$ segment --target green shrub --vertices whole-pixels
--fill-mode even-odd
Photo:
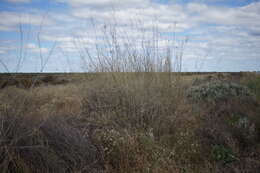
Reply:
[[[257,99],[259,99],[260,101],[260,77],[259,76],[251,80],[247,83],[247,87],[256,95]]]
[[[215,160],[222,163],[223,164],[227,164],[237,160],[237,159],[231,149],[226,147],[222,145],[216,145],[212,147],[212,153],[211,153],[214,160]]]
[[[211,82],[192,87],[188,90],[187,95],[188,98],[194,101],[219,101],[228,99],[236,97],[245,97],[252,96],[252,95],[249,90],[245,87],[235,83],[219,81],[214,81],[212,82]]]
[[[242,128],[246,129],[250,127],[250,122],[247,116],[242,115],[238,114],[230,114],[232,115],[228,116],[227,121],[228,124],[234,127],[238,128]]]

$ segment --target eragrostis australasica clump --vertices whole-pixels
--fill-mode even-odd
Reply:
[[[0,164],[0,172],[6,172],[10,173],[15,172],[20,172],[24,173],[31,172],[75,172],[79,171],[84,172],[94,172],[100,170],[100,168],[97,149],[88,138],[82,137],[83,136],[80,131],[69,124],[64,117],[53,116],[41,121],[35,116],[18,115],[0,112]]]

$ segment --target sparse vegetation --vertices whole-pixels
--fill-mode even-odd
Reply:
[[[193,80],[187,81],[183,80],[185,76],[178,76],[174,73],[99,73],[86,76],[82,75],[67,76],[67,83],[59,85],[46,81],[36,87],[30,89],[20,86],[5,86],[0,92],[0,143],[1,147],[0,168],[2,172],[121,172],[222,172],[259,172],[259,143],[260,135],[259,100],[255,99],[255,93],[248,90],[242,83],[218,81],[219,76],[214,77],[214,81],[203,80],[203,82],[191,88],[189,87]],[[53,76],[51,81],[60,81],[59,76]],[[208,79],[206,74],[200,78]],[[60,78],[64,78],[61,74]]]

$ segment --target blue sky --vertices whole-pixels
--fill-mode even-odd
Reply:
[[[95,49],[96,45],[103,45],[104,40],[102,34],[102,27],[115,25],[118,27],[119,38],[119,42],[123,45],[125,40],[124,34],[128,33],[132,44],[138,47],[137,40],[142,36],[141,28],[146,30],[147,39],[151,37],[151,32],[155,23],[160,35],[158,43],[160,50],[160,54],[164,55],[167,47],[173,46],[172,36],[174,29],[175,36],[174,49],[177,53],[183,39],[189,38],[183,51],[183,71],[260,71],[260,2],[257,0],[0,0],[0,72],[67,72],[90,71],[91,67],[86,62],[87,56],[84,50],[88,49],[95,60],[97,55]],[[133,27],[138,21],[141,26]],[[175,59],[174,52],[171,59]]]

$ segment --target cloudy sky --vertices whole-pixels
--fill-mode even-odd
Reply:
[[[184,39],[188,40],[183,51],[183,60],[182,71],[260,71],[260,2],[256,0],[136,0],[0,0],[0,72],[76,72],[86,70],[83,60],[82,49],[87,48],[92,49],[97,45],[102,44],[102,36],[104,29],[108,26],[118,27],[121,32],[121,36],[125,34],[133,42],[144,35],[144,31],[156,31],[160,36],[158,43],[162,52],[166,42],[169,46],[173,46],[176,50]],[[94,50],[91,54],[94,56]]]

